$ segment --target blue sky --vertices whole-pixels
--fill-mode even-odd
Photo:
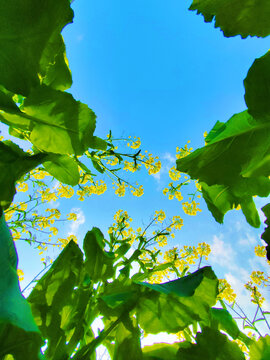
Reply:
[[[184,146],[189,139],[194,149],[204,145],[203,133],[210,130],[217,120],[226,121],[234,114],[245,109],[243,80],[254,59],[263,55],[268,49],[268,40],[253,38],[242,40],[239,36],[230,39],[224,38],[222,32],[211,24],[204,23],[203,18],[188,10],[189,2],[171,0],[101,1],[77,0],[71,4],[75,12],[74,23],[64,28],[63,35],[66,43],[68,59],[73,76],[72,94],[77,99],[87,104],[97,115],[96,135],[105,138],[110,129],[115,137],[140,136],[143,148],[160,157],[164,168],[159,177],[148,176],[144,173],[133,176],[133,181],[137,180],[144,185],[145,195],[138,199],[129,194],[123,198],[116,197],[111,189],[98,198],[93,196],[84,202],[70,201],[63,202],[59,205],[68,212],[72,208],[79,209],[81,221],[75,230],[81,242],[85,233],[94,226],[100,227],[104,233],[113,220],[113,214],[120,209],[126,210],[133,219],[135,228],[147,223],[156,210],[164,209],[168,217],[179,215],[184,218],[184,226],[171,245],[195,244],[204,241],[212,245],[213,255],[208,259],[219,277],[226,276],[240,296],[239,301],[247,303],[246,295],[240,285],[245,282],[254,265],[260,271],[266,265],[253,255],[254,246],[259,243],[262,229],[256,230],[249,226],[240,212],[232,212],[226,215],[224,225],[217,224],[201,200],[202,213],[194,217],[185,216],[178,200],[169,201],[162,193],[162,189],[170,182],[167,171],[173,164],[176,146]],[[32,277],[34,267],[38,271],[41,267],[39,259],[33,255],[27,244],[18,244],[21,266],[26,272],[26,282]],[[258,199],[258,205],[262,206],[268,201]],[[69,233],[71,228],[64,228],[64,232]]]

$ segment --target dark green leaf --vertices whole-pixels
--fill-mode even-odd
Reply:
[[[69,185],[74,186],[78,184],[80,177],[80,176],[77,163],[73,159],[66,155],[63,155],[51,154],[47,156],[46,160],[43,164],[44,168],[54,177],[61,182]]]
[[[90,141],[89,147],[91,147],[93,149],[106,150],[107,148],[107,142],[104,140],[96,136],[93,136]]]
[[[246,92],[245,93],[245,100],[250,114],[261,122],[263,123],[270,120],[270,100],[269,102],[270,94],[270,50],[265,55],[255,60],[248,72],[247,76],[244,82]],[[270,2],[269,4],[269,10],[270,8]]]
[[[267,244],[266,248],[267,254],[267,258],[270,262],[270,203],[266,205],[262,208],[262,210],[267,218],[265,221],[266,226],[264,230],[264,232],[261,236],[261,237]]]
[[[184,342],[185,343],[179,343],[180,347],[177,354],[177,359],[182,360],[200,360],[204,359],[211,360],[245,360],[245,356],[239,348],[237,344],[229,340],[226,335],[222,334],[218,330],[207,327],[205,327],[201,333],[197,333],[196,340],[196,344]]]
[[[0,68],[5,70],[0,73],[0,83],[14,93],[28,95],[31,89],[39,84],[39,73],[46,68],[45,58],[49,71],[55,59],[55,47],[50,48],[54,40],[60,33],[64,26],[68,23],[72,22],[73,14],[68,0],[49,0],[42,2],[35,0],[24,0],[23,2],[16,0],[9,0],[9,2],[0,2],[0,22],[2,27],[0,39]]]
[[[98,228],[94,227],[90,232],[89,230],[84,239],[83,248],[86,256],[85,265],[87,271],[91,279],[95,282],[113,277],[115,271],[113,267],[114,255],[104,250],[105,244],[104,237],[102,233]]]
[[[17,273],[17,262],[18,264],[17,253],[10,232],[6,224],[2,210],[0,210],[0,291],[1,297],[0,320],[0,358],[7,354],[12,354],[19,360],[23,360],[26,358],[32,360],[38,360],[42,344],[42,340],[38,328],[34,321],[29,305],[21,293]]]
[[[242,39],[250,35],[255,36],[264,37],[270,34],[270,26],[268,20],[270,16],[270,5],[268,0],[263,0],[259,1],[255,0],[244,1],[240,0],[193,0],[190,10],[197,10],[197,14],[203,14],[205,22],[211,22],[215,17],[215,27],[220,27],[226,37],[229,37],[237,35],[241,35]]]
[[[25,152],[16,145],[10,141],[6,141],[4,142],[0,142],[0,185],[1,183],[0,192],[0,205],[4,208],[8,207],[12,201],[16,191],[15,186],[16,181],[20,179],[23,175],[37,166],[43,161],[47,154],[39,154],[31,156]]]
[[[224,331],[234,339],[235,339],[239,338],[240,332],[240,331],[236,322],[228,311],[222,308],[212,308],[211,310],[211,314],[213,319],[217,324],[217,329],[222,330]]]

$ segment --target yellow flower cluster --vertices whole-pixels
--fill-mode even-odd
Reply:
[[[263,246],[257,245],[254,250],[256,255],[256,256],[261,257],[266,257],[266,250],[265,246]]]
[[[156,220],[156,224],[158,220],[161,224],[164,220],[165,220],[166,216],[165,212],[162,210],[158,211],[155,211],[155,218],[157,221]]]
[[[139,197],[143,195],[144,194],[144,190],[142,185],[140,185],[139,188],[135,188],[131,186],[132,189],[131,192],[134,196]]]
[[[167,235],[163,234],[164,233],[157,231],[155,231],[152,233],[155,238],[155,239],[160,247],[163,247],[167,245]]]
[[[125,159],[124,164],[123,170],[132,172],[133,173],[138,170],[141,165],[142,164],[136,164],[136,167],[134,162],[130,162],[126,160]]]
[[[74,189],[71,187],[67,185],[64,185],[60,183],[57,189],[57,195],[60,197],[67,198],[71,198],[74,194]]]
[[[176,158],[179,159],[185,157],[191,153],[193,149],[191,146],[189,149],[187,144],[190,143],[190,141],[187,141],[187,143],[184,147],[185,148],[181,148],[177,147],[176,150]]]
[[[114,166],[118,164],[119,163],[119,159],[115,156],[113,156],[112,159],[109,159],[106,161],[108,165]]]
[[[77,195],[79,195],[79,200],[82,201],[84,200],[86,196],[90,196],[94,194],[96,195],[100,195],[104,193],[107,189],[107,187],[106,183],[102,180],[98,181],[98,179],[94,184],[89,186],[85,186],[79,190],[77,190]]]
[[[269,277],[265,277],[265,275],[263,271],[252,271],[252,272],[250,276],[250,277],[252,281],[253,282],[257,285],[262,285],[262,284],[266,285],[266,281],[267,282],[269,281]]]
[[[18,189],[16,190],[20,192],[24,192],[28,191],[28,184],[24,182],[20,183],[19,183],[16,189]]]
[[[174,181],[178,181],[179,180],[181,176],[181,172],[177,170],[175,166],[174,166],[169,170],[169,174],[170,178]]]
[[[134,241],[136,237],[135,233],[130,224],[133,220],[128,214],[127,212],[120,209],[115,213],[114,217],[114,221],[115,221],[110,227],[108,231],[109,234],[114,234],[115,238],[123,240],[124,239],[130,239],[129,243],[132,244]]]
[[[115,194],[118,195],[119,197],[123,197],[125,195],[126,189],[129,186],[125,183],[114,183],[115,187],[116,185]],[[114,186],[113,188],[115,188]]]
[[[141,154],[139,155],[140,161],[141,159],[144,164],[146,169],[148,169],[148,174],[150,175],[157,174],[161,169],[161,162],[157,156],[155,158],[150,152],[149,154],[147,150],[145,151],[145,155]]]
[[[229,302],[230,303],[234,303],[236,298],[236,295],[231,287],[231,286],[227,281],[226,279],[219,279],[219,283],[218,287],[219,293],[217,298],[221,300],[223,300],[223,299]]]
[[[133,149],[138,149],[141,145],[141,139],[138,137],[134,136],[134,140],[129,140],[131,141],[127,143],[127,146]],[[129,136],[129,139],[131,139],[131,136]]]
[[[71,235],[66,238],[58,238],[58,242],[59,241],[61,245],[60,244],[60,248],[64,248],[72,239],[76,244],[78,242],[77,237],[75,235]]]
[[[48,188],[44,190],[37,190],[40,192],[41,196],[41,201],[44,202],[56,201],[57,199],[57,195],[49,189]]]
[[[204,242],[203,243],[199,243],[197,249],[197,253],[198,251],[199,256],[204,256],[206,261],[207,259],[208,261],[208,257],[211,251],[210,245]]]
[[[196,212],[201,212],[201,209],[198,208],[199,203],[198,203],[193,200],[194,201],[188,202],[183,202],[182,205],[184,212],[189,215],[194,216],[198,213]]]
[[[67,215],[67,219],[70,220],[76,221],[77,219],[77,214],[75,213],[70,213]]]
[[[19,269],[17,269],[17,274],[20,282],[21,281],[24,279],[24,274],[23,270]]]
[[[262,306],[263,302],[264,304],[265,299],[259,291],[257,286],[255,285],[253,285],[252,281],[249,281],[249,282],[245,284],[246,289],[251,292],[251,302],[257,305]]]
[[[44,170],[40,169],[35,169],[30,172],[31,177],[32,177],[37,180],[42,180],[47,176],[49,176],[49,173]]]
[[[172,228],[176,228],[174,229],[180,230],[182,228],[183,224],[183,219],[179,216],[173,216],[172,221],[171,229]]]

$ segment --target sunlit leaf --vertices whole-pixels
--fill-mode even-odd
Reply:
[[[255,340],[253,344],[250,348],[249,357],[250,355],[250,360],[268,360],[270,357],[270,336],[268,335],[264,336],[266,337],[260,337],[256,342]]]
[[[80,176],[77,163],[73,159],[66,155],[49,154],[47,157],[45,162],[43,162],[43,165],[46,171],[47,171],[54,177],[61,182],[69,185],[74,186],[78,184]]]

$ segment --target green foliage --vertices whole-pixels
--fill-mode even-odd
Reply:
[[[196,344],[189,344],[186,342],[180,345],[176,358],[180,360],[199,360],[203,359],[214,360],[246,360],[244,355],[236,344],[230,341],[227,336],[221,333],[217,330],[207,327],[205,327],[202,332],[197,334],[196,339]],[[209,345],[213,344],[214,346]]]
[[[267,254],[267,258],[270,262],[270,203],[266,205],[262,208],[262,210],[267,218],[265,221],[266,227],[264,230],[264,232],[261,236],[261,238],[265,241],[267,245],[266,248]]]
[[[42,342],[40,333],[31,313],[30,306],[22,295],[20,289],[16,270],[18,261],[15,247],[10,233],[5,221],[2,211],[1,210],[0,225],[0,292],[1,296],[0,317],[0,355],[1,359],[8,354],[14,355],[15,359],[22,360],[26,358],[32,360],[37,360],[41,358],[40,349]]]
[[[1,2],[0,9],[0,21],[3,27],[2,34],[0,40],[0,68],[5,70],[0,72],[0,82],[5,88],[13,93],[20,94],[27,96],[33,88],[39,85],[40,79],[44,78],[44,83],[52,85],[57,84],[57,89],[60,86],[66,88],[66,84],[70,85],[70,75],[65,61],[63,61],[65,54],[65,48],[60,33],[65,25],[73,21],[73,12],[70,7],[68,0],[58,0],[60,1],[49,0],[43,3],[35,0],[26,0],[22,2],[15,0],[11,0],[8,2]],[[57,66],[53,65],[55,61]]]
[[[269,359],[270,355],[270,336],[268,335],[267,335],[264,337],[259,338],[257,342],[254,342],[250,349],[250,360],[265,360]]]
[[[193,0],[189,10],[197,10],[197,14],[202,14],[204,18],[205,22],[211,22],[215,17],[215,27],[220,27],[226,37],[229,37],[237,35],[241,35],[242,39],[248,36],[255,36],[264,37],[270,34],[270,26],[268,21],[270,14],[270,5],[268,0],[260,0],[262,1],[252,0],[245,1],[237,0]]]
[[[202,192],[208,207],[212,214],[218,222],[223,222],[224,215],[227,211],[240,205],[247,220],[252,226],[259,227],[260,221],[252,197],[255,195],[266,197],[270,191],[270,181],[263,169],[255,171],[257,164],[263,162],[270,152],[269,142],[270,126],[270,122],[262,123],[249,115],[247,111],[235,115],[225,123],[217,122],[206,138],[206,146],[195,151],[186,157],[177,160],[177,170],[188,173],[191,177],[200,181],[202,186]]]

